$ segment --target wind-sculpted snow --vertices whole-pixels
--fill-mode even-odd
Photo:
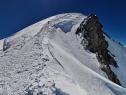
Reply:
[[[114,72],[115,72],[119,79],[122,85],[122,86],[126,87],[126,72],[125,74],[126,66],[126,48],[116,42],[112,40],[107,37],[106,36],[106,40],[107,40],[109,44],[109,48],[108,48],[115,57],[115,59],[117,62],[119,66],[119,67],[120,68],[116,69],[112,67],[111,67]]]
[[[99,69],[99,63],[97,59],[95,54],[85,50],[81,44],[80,45],[81,40],[75,33],[82,20],[86,18],[84,15],[75,13],[65,13],[67,14],[62,14],[54,16],[45,20],[35,24],[23,30],[11,37],[5,39],[2,43],[2,48],[0,51],[0,95],[126,95],[126,89],[112,82],[107,79],[106,74]]]
[[[57,27],[55,28],[59,28],[62,29],[65,33],[70,32],[72,27],[73,27],[74,23],[73,25],[72,21],[64,21],[59,23],[53,26]]]

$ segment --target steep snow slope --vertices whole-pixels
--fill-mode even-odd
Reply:
[[[121,83],[125,88],[126,86],[126,72],[125,74],[126,66],[126,48],[116,42],[112,40],[107,37],[106,36],[106,40],[107,40],[109,44],[109,48],[108,48],[115,57],[116,62],[117,61],[119,68],[115,69],[116,68],[111,67],[118,77]]]
[[[106,74],[99,69],[99,63],[96,57],[96,55],[84,49],[80,43],[81,39],[76,36],[75,33],[80,23],[87,17],[83,15],[75,13],[68,13],[64,14],[57,15],[35,24],[23,30],[11,37],[5,39],[4,44],[4,50],[0,54],[0,95],[95,95],[110,95],[126,95],[126,89],[108,80]],[[117,44],[108,38],[106,39],[110,44],[110,48],[113,54],[118,53],[112,49],[111,42],[112,43]],[[122,83],[125,87],[125,74],[118,76],[122,79]],[[120,67],[124,65],[125,60],[120,62]],[[123,74],[125,70],[120,68],[119,72]],[[121,56],[117,55],[118,60],[121,60]],[[113,46],[118,47],[118,44]],[[125,55],[126,52],[122,50]],[[116,69],[112,69],[116,72]]]

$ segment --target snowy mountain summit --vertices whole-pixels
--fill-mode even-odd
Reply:
[[[97,16],[92,14],[88,16],[84,16],[83,14],[73,13],[65,13],[67,14],[62,14],[51,17],[30,26],[20,31],[14,35],[10,37],[4,39],[0,41],[0,95],[126,95],[126,48],[110,38],[108,35],[103,32],[102,27],[103,27],[99,20]]]

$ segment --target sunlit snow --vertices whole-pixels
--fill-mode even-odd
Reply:
[[[126,59],[126,49],[110,39],[106,38],[109,43],[109,48],[110,52],[114,54],[118,64],[119,64],[119,68],[111,67],[117,75],[122,83],[123,87],[116,84],[112,82],[107,78],[105,73],[99,69],[99,63],[96,57],[96,55],[84,49],[80,42],[81,42],[81,38],[74,34],[81,22],[87,17],[83,15],[76,13],[65,13],[67,14],[62,14],[51,17],[30,26],[24,29],[12,36],[4,40],[0,41],[0,95],[126,95],[126,82],[125,78],[126,76],[125,71],[126,63],[125,65]],[[9,47],[4,51],[2,50],[4,45]]]

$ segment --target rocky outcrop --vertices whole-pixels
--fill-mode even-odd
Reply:
[[[10,46],[10,42],[9,44],[6,40],[6,38],[3,43],[3,51],[6,51],[9,47],[10,49],[11,44]]]
[[[100,69],[104,71],[107,75],[110,80],[120,85],[121,85],[119,80],[112,70],[111,71],[110,65],[113,65],[116,69],[118,66],[114,58],[114,55],[111,54],[107,48],[108,48],[108,44],[106,40],[105,41],[104,33],[102,29],[103,26],[102,25],[99,21],[98,17],[95,15],[92,14],[90,15],[85,19],[83,21],[80,25],[76,32],[77,35],[79,35],[83,38],[81,43],[84,47],[86,49],[94,53],[96,53],[98,61],[99,61],[100,65]]]

